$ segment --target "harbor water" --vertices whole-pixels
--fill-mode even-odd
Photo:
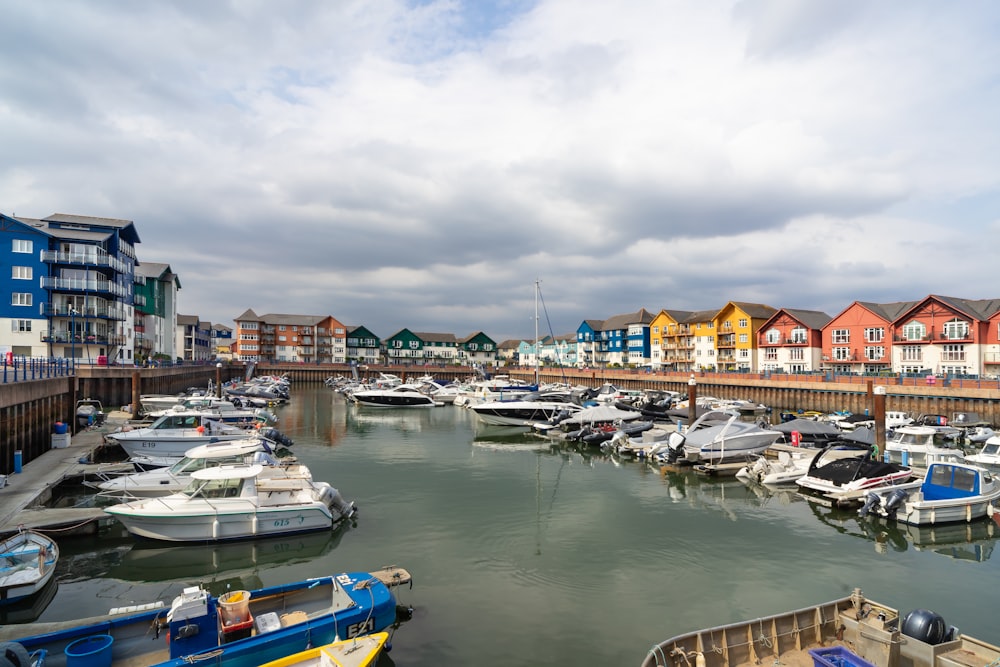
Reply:
[[[791,489],[774,493],[747,488],[739,481],[672,472],[531,436],[525,429],[481,426],[472,411],[451,406],[409,410],[358,408],[324,386],[293,387],[292,402],[278,410],[280,430],[295,441],[293,451],[318,480],[329,481],[360,508],[356,523],[334,532],[219,545],[170,545],[136,540],[114,528],[94,538],[64,539],[55,583],[33,607],[3,611],[2,623],[64,620],[158,599],[168,602],[184,587],[204,582],[216,595],[345,571],[400,565],[413,573],[414,587],[400,592],[401,602],[414,606],[414,616],[394,633],[392,650],[380,664],[419,667],[474,664],[486,667],[603,665],[637,667],[654,643],[687,630],[747,619],[840,597],[859,586],[870,597],[905,611],[930,608],[964,632],[1000,643],[994,616],[1000,566],[993,552],[999,530],[991,523],[922,529],[889,526],[806,501]]]

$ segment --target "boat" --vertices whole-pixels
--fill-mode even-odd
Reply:
[[[806,474],[795,481],[800,489],[838,506],[860,505],[869,490],[889,486],[906,487],[913,488],[920,485],[920,481],[912,482],[913,470],[909,466],[872,459],[867,452],[861,451],[850,457],[832,447],[821,451],[812,461]]]
[[[264,476],[265,467],[259,464],[235,464],[202,469],[191,473],[192,480],[183,491],[162,497],[134,500],[107,507],[103,510],[120,521],[130,533],[137,536],[175,542],[210,542],[329,529],[341,521],[353,517],[356,510],[354,503],[345,501],[339,492],[327,483],[299,477],[279,474],[280,469],[270,468]]]
[[[75,413],[76,422],[78,428],[86,428],[90,426],[101,426],[106,420],[106,414],[100,401],[96,399],[88,398],[77,401]]]
[[[815,447],[822,448],[831,442],[839,439],[845,432],[830,422],[797,417],[771,426],[771,430],[782,432],[784,441],[800,447]]]
[[[760,484],[767,486],[774,485],[791,484],[806,474],[813,459],[820,451],[806,448],[797,452],[779,451],[776,460],[760,454],[755,461],[737,471],[736,477],[745,482]]]
[[[861,590],[856,588],[851,595],[828,602],[745,621],[688,632],[655,644],[642,661],[641,667],[754,667],[764,664],[784,665],[792,667],[952,667],[960,665],[980,667],[1000,662],[1000,647],[966,635],[947,623],[941,615],[926,609],[915,609],[903,615],[894,608],[866,598]]]
[[[365,389],[352,392],[349,396],[358,406],[389,408],[424,408],[441,406],[443,403],[435,401],[433,397],[419,390],[417,385],[410,383],[382,389]]]
[[[895,429],[885,443],[884,461],[894,463],[898,463],[926,470],[929,465],[936,461],[962,461],[965,455],[963,451],[953,446],[954,440],[943,437],[937,427],[918,425],[907,425]]]
[[[278,660],[315,646],[387,630],[408,617],[409,610],[398,606],[393,587],[411,582],[410,574],[401,568],[389,568],[373,572],[349,572],[248,591],[231,591],[216,598],[200,586],[185,587],[168,608],[161,602],[116,609],[107,615],[74,621],[8,626],[0,630],[0,640],[17,643],[25,652],[46,651],[50,657],[82,654],[85,648],[94,662],[73,662],[97,666],[100,655],[106,665],[141,665],[155,667],[182,667],[193,664],[210,664],[216,667],[256,667],[269,661]]]
[[[468,406],[482,422],[493,425],[528,426],[541,422],[547,422],[555,416],[563,414],[567,417],[583,409],[581,405],[574,403],[567,393],[544,394],[540,392],[531,392],[515,400],[489,401]]]
[[[105,440],[110,444],[119,444],[129,457],[148,456],[181,458],[191,447],[216,441],[244,439],[250,434],[252,430],[233,424],[228,424],[212,419],[197,411],[169,412],[146,427],[135,428],[130,426],[124,426],[119,430],[105,434]],[[256,434],[288,446],[292,442],[272,427],[254,429]]]
[[[310,649],[276,660],[265,663],[262,667],[368,667],[377,661],[389,639],[389,632],[380,632],[353,638],[336,641],[326,645]]]
[[[96,487],[101,495],[134,498],[143,498],[164,496],[181,491],[190,483],[193,472],[215,466],[243,463],[258,463],[266,467],[280,467],[285,475],[312,479],[307,467],[299,465],[296,458],[277,459],[273,454],[273,449],[265,438],[247,438],[240,440],[225,441],[197,446],[187,451],[185,456],[172,465],[135,473],[106,478],[97,484],[86,483]]]
[[[898,488],[872,489],[866,495],[864,504],[859,510],[859,516],[874,515],[913,525],[929,525],[941,523],[969,522],[992,516],[1000,499],[1000,484],[993,474],[982,468],[965,463],[935,462],[930,465],[920,486],[916,488]]]
[[[58,546],[54,540],[40,532],[29,530],[21,530],[0,542],[0,605],[7,605],[26,600],[41,591],[53,576],[59,556]]]
[[[974,465],[980,466],[995,473],[1000,472],[1000,436],[993,436],[986,440],[981,449],[976,454],[970,454],[965,456],[965,461]]]
[[[682,460],[693,463],[718,463],[737,460],[745,460],[747,457],[762,453],[783,435],[778,431],[763,428],[755,423],[741,421],[739,412],[731,410],[712,410],[697,418],[683,434],[678,432],[672,433],[669,438],[669,443],[665,453],[665,463],[672,464]]]

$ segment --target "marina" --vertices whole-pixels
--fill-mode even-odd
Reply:
[[[97,535],[59,539],[61,556],[46,606],[0,611],[0,622],[56,622],[105,613],[112,607],[171,600],[186,586],[203,585],[214,595],[284,584],[343,571],[365,571],[395,563],[405,564],[416,584],[404,597],[414,608],[413,618],[399,627],[379,665],[485,664],[490,666],[603,664],[639,666],[653,645],[675,635],[844,597],[857,587],[903,611],[932,608],[965,633],[996,643],[991,599],[981,593],[1000,581],[994,549],[999,529],[991,522],[927,529],[889,525],[808,501],[793,489],[750,488],[736,479],[668,470],[577,443],[553,441],[522,428],[481,424],[473,411],[449,405],[428,410],[364,409],[322,385],[294,386],[291,401],[278,409],[282,431],[295,441],[294,453],[317,480],[330,480],[361,509],[356,524],[311,534],[207,545],[171,545],[132,538],[117,524],[104,525]],[[89,432],[75,436],[71,447],[49,453],[74,468]],[[75,502],[93,492],[84,488],[57,490],[53,505]],[[0,495],[25,485],[17,474]]]

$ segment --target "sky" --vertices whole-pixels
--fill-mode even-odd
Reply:
[[[905,302],[933,294],[972,299],[1000,297],[990,268],[1000,263],[1000,4],[991,0],[738,0],[526,0],[397,2],[393,0],[150,2],[0,0],[0,213],[32,218],[64,213],[132,220],[140,237],[138,260],[168,263],[180,279],[179,312],[230,327],[242,312],[328,315],[386,338],[401,329],[467,335],[481,331],[498,341],[574,332],[582,321],[649,309],[717,310],[734,300],[837,314],[856,301]]]

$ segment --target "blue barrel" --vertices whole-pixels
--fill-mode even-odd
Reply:
[[[64,651],[66,658],[66,667],[112,667],[112,651],[113,637],[107,634],[90,636],[79,639],[67,645]]]
[[[14,473],[22,473],[22,450],[14,450]]]
[[[54,425],[54,432],[57,434],[63,434],[67,433],[68,429],[68,425],[63,422],[56,422]]]

